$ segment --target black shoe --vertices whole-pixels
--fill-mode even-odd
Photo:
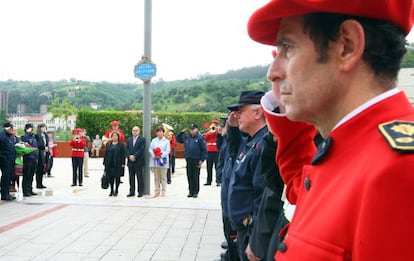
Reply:
[[[109,196],[113,196],[113,192],[111,191],[109,195]]]
[[[36,193],[32,191],[31,190],[30,195],[34,196],[38,194]]]
[[[204,186],[210,186],[212,184],[210,183],[205,183]]]
[[[73,187],[77,185],[75,184],[70,185]]]
[[[51,175],[47,175],[48,178],[53,178],[55,176]]]
[[[118,191],[115,191],[113,194],[113,196],[117,196],[118,195]]]
[[[16,197],[9,195],[5,197],[1,197],[1,200],[10,201],[17,199],[16,198]]]
[[[221,245],[221,248],[224,249],[228,249],[228,245],[227,241],[223,241]]]
[[[138,197],[143,197],[143,194],[138,194],[137,198]]]
[[[230,260],[228,256],[228,253],[226,252],[222,252],[220,255],[220,261],[229,261]]]
[[[132,193],[129,193],[129,195],[128,193],[126,197],[131,197],[136,196]]]
[[[79,184],[79,186],[84,186],[81,184]]]
[[[193,194],[190,193],[186,196],[190,198],[191,197],[193,197]]]
[[[167,181],[167,184],[171,184],[171,181]]]
[[[46,186],[42,185],[41,186],[37,186],[36,188],[41,189],[48,188]]]
[[[23,196],[26,197],[31,197],[31,194],[29,193],[23,193]]]
[[[194,194],[193,197],[194,198],[198,198],[198,194]]]
[[[217,187],[221,186],[221,183],[217,183],[216,185]]]

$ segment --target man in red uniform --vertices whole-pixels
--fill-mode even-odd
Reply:
[[[79,186],[83,186],[83,171],[84,149],[87,142],[85,137],[82,136],[83,129],[81,129],[77,128],[72,131],[73,138],[68,142],[72,149],[71,158],[72,156],[72,171],[73,169],[72,176],[72,187],[77,185],[78,184]]]
[[[277,46],[267,77],[272,83],[272,91],[261,99],[271,131],[276,135],[278,142],[276,158],[283,179],[287,187],[287,199],[297,206],[285,238],[279,246],[275,256],[276,261],[317,260],[369,261],[388,260],[414,260],[412,245],[414,241],[414,207],[412,203],[414,196],[414,109],[403,92],[395,88],[401,61],[406,51],[406,35],[410,32],[414,19],[414,0],[343,1],[333,0],[273,0],[255,12],[249,20],[248,29],[251,38],[261,43]],[[297,160],[316,151],[311,142],[315,131],[314,126],[319,130],[324,139],[312,161],[307,164],[296,164]],[[274,108],[281,104],[281,113],[271,112]]]
[[[217,138],[218,128],[218,124],[221,123],[217,120],[213,120],[210,125],[209,130],[204,136],[206,142],[207,150],[207,179],[205,184],[204,185],[206,186],[211,185],[212,181],[213,166],[215,170],[217,162],[218,156]],[[219,185],[219,182],[217,180],[217,176],[216,179],[217,185]]]
[[[120,135],[120,140],[121,142],[125,142],[125,138],[124,133],[119,127],[120,123],[119,121],[113,121],[109,124],[111,125],[111,129],[109,129],[106,131],[104,136],[108,139],[106,140],[110,140],[111,134],[113,132],[118,132]]]

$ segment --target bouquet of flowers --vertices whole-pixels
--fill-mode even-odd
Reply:
[[[158,167],[159,166],[163,166],[167,163],[167,159],[165,158],[160,157],[162,156],[162,152],[160,148],[158,147],[154,148],[153,151],[154,155],[157,160]]]
[[[32,152],[37,150],[37,148],[28,147],[23,143],[18,143],[16,144],[15,145],[16,158],[15,163],[17,165],[23,165],[22,155],[28,154]]]

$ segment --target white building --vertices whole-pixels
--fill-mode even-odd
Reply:
[[[63,129],[67,126],[70,130],[74,130],[76,123],[76,115],[72,115],[68,117],[67,123],[65,123],[65,120],[61,118],[52,119],[52,113],[39,114],[41,113],[35,113],[19,114],[17,113],[9,115],[9,121],[13,122],[14,125],[19,129],[24,129],[25,124],[32,123],[35,127],[41,123],[45,123],[48,129],[56,130],[59,129]]]

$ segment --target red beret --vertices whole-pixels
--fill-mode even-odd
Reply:
[[[414,21],[414,1],[412,0],[319,0],[272,0],[260,9],[256,10],[250,18],[248,24],[248,32],[250,37],[254,40],[261,43],[271,45],[276,45],[276,39],[279,28],[280,19],[284,17],[301,15],[318,12],[335,13],[344,14],[353,16],[384,20],[392,22],[400,27],[407,35],[410,31]]]
[[[117,121],[113,121],[109,124],[112,126],[117,126],[121,124]]]
[[[77,128],[73,130],[72,131],[72,135],[80,135],[80,134],[82,131],[82,129]]]

